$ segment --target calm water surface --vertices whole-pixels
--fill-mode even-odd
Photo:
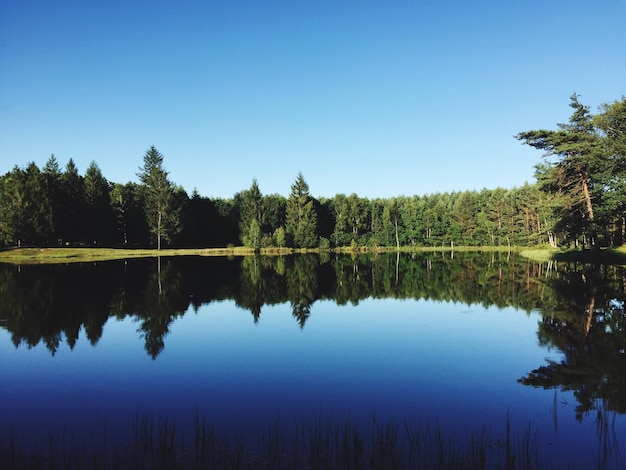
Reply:
[[[617,445],[626,434],[623,288],[622,273],[615,268],[539,265],[498,255],[457,255],[455,260],[440,254],[435,257],[320,258],[316,256],[244,260],[206,259],[129,261],[67,266],[0,266],[2,305],[0,309],[0,432],[16,427],[31,440],[59,429],[81,436],[100,433],[101,424],[120,440],[131,438],[133,416],[145,412],[174,419],[181,428],[190,425],[196,409],[226,435],[241,429],[260,429],[272,422],[302,422],[329,415],[362,423],[378,420],[430,422],[463,439],[468,433],[488,427],[493,444],[504,439],[507,416],[516,435],[531,425],[542,464],[585,469],[595,465],[602,445]],[[610,419],[609,434],[598,425]],[[592,286],[588,294],[580,283]]]

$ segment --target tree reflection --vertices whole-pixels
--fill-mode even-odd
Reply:
[[[253,317],[254,323],[258,323],[263,306],[281,302],[281,291],[284,290],[284,271],[282,277],[280,274],[280,258],[273,258],[257,256],[252,256],[242,259],[240,267],[239,284],[239,288],[235,297],[237,305],[251,312]]]
[[[169,262],[161,263],[161,259],[157,258],[157,269],[148,277],[146,285],[134,306],[134,314],[141,323],[138,331],[145,340],[145,350],[154,360],[161,353],[165,346],[164,339],[169,332],[170,324],[177,318],[183,316],[188,307],[188,300],[181,290],[181,272],[173,268]]]
[[[241,258],[170,258],[52,266],[0,266],[0,327],[7,330],[15,347],[34,347],[42,343],[54,357],[64,343],[72,350],[79,340],[81,329],[91,345],[97,346],[109,317],[134,319],[138,324],[137,331],[150,358],[155,359],[163,352],[172,323],[189,309],[216,301],[229,300],[251,312],[254,323],[259,322],[264,305],[289,304],[295,321],[303,329],[314,311],[313,306],[317,300],[332,300],[341,305],[371,298],[421,299],[500,307],[510,306],[529,312],[540,309],[542,316],[537,333],[540,345],[563,352],[563,360],[546,363],[518,380],[525,385],[571,391],[577,400],[576,417],[580,420],[589,413],[626,412],[626,321],[624,304],[626,271],[621,267],[569,264],[535,263],[498,253],[456,253],[453,259],[448,253],[403,254],[392,253],[375,255],[293,255],[277,257],[252,256]]]
[[[624,302],[626,295],[624,288],[623,269],[614,267],[570,264],[559,275],[547,283],[556,293],[554,300],[543,308],[543,318],[539,324],[538,337],[541,345],[550,348],[557,348],[565,355],[561,362],[550,361],[519,380],[524,385],[547,388],[559,388],[565,391],[572,391],[577,401],[576,416],[580,421],[589,412],[604,409],[626,413],[626,340]]]
[[[271,257],[253,256],[233,259],[192,257],[134,260],[63,266],[0,266],[0,326],[11,332],[14,345],[32,347],[43,342],[53,355],[64,342],[73,349],[82,329],[92,345],[97,345],[109,316],[121,319],[132,317],[139,323],[138,331],[151,358],[155,358],[162,352],[172,323],[189,309],[216,301],[229,300],[251,312],[253,321],[259,323],[264,305],[290,304],[294,319],[303,329],[314,311],[313,306],[317,300],[332,300],[341,305],[348,303],[356,304],[368,298],[422,299],[503,307],[512,306],[528,312],[547,305],[566,311],[564,301],[589,306],[589,298],[578,299],[582,289],[575,285],[557,299],[554,292],[559,289],[543,282],[546,277],[555,277],[558,272],[548,270],[549,266],[520,259],[510,259],[506,253],[456,253],[453,260],[448,253],[405,254],[295,255]],[[561,324],[550,325],[547,317],[541,329],[547,334]],[[551,344],[566,348],[557,337],[550,337]],[[612,321],[607,309],[604,322]],[[601,301],[601,296],[596,295],[596,307]]]
[[[109,316],[108,306],[115,287],[119,263],[112,263],[99,266],[84,265],[76,266],[3,266],[0,270],[0,313],[1,325],[11,333],[13,342],[16,347],[23,344],[30,348],[37,346],[41,342],[54,356],[64,340],[71,349],[75,347],[80,329],[84,326],[88,338],[94,346],[101,336],[103,326]]]
[[[317,270],[319,266],[319,259],[314,255],[302,255],[290,257],[291,262],[287,272],[287,295],[292,308],[292,313],[302,330],[311,313],[311,307],[315,299],[315,295],[317,287]]]

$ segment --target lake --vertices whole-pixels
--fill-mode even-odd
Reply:
[[[61,459],[65,449],[98,449],[101,462],[122,466],[124,450],[149,434],[156,442],[169,431],[179,450],[192,446],[200,423],[239,454],[267,458],[269,440],[281,448],[273,468],[287,467],[289,448],[301,446],[301,468],[316,468],[310,459],[313,436],[328,433],[326,444],[348,429],[362,438],[366,452],[375,453],[379,440],[394,438],[396,467],[422,468],[407,446],[414,437],[430,442],[431,455],[421,457],[452,461],[478,441],[484,468],[622,468],[626,447],[626,339],[624,309],[626,271],[612,266],[533,262],[505,253],[442,253],[423,254],[341,255],[297,255],[278,257],[141,259],[65,265],[0,265],[0,465],[33,463],[32,450],[45,454],[48,463]],[[144,444],[139,466],[166,457],[145,453],[158,446]],[[335,457],[318,468],[339,467],[340,456]]]

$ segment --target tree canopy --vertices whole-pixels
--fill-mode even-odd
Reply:
[[[172,183],[168,180],[168,173],[163,167],[164,158],[153,145],[144,156],[144,166],[140,168],[139,178],[144,187],[144,208],[150,233],[156,238],[157,248],[161,249],[161,239],[170,242],[180,229],[179,224],[179,209],[176,205]]]
[[[624,141],[625,100],[601,106],[601,113],[596,116],[591,114],[588,107],[581,104],[578,95],[574,94],[570,98],[570,106],[573,111],[568,123],[557,125],[557,130],[534,130],[519,133],[516,137],[526,144],[544,151],[545,162],[537,166],[536,176],[540,188],[555,199],[554,212],[556,219],[555,229],[563,234],[568,241],[596,246],[603,244],[623,243],[623,190],[625,174],[623,168],[625,164]]]

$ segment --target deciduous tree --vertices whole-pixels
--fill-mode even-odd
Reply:
[[[249,190],[240,192],[240,234],[241,240],[244,246],[251,247],[257,249],[261,247],[261,227],[264,221],[263,206],[263,198],[256,179],[254,179]]]

